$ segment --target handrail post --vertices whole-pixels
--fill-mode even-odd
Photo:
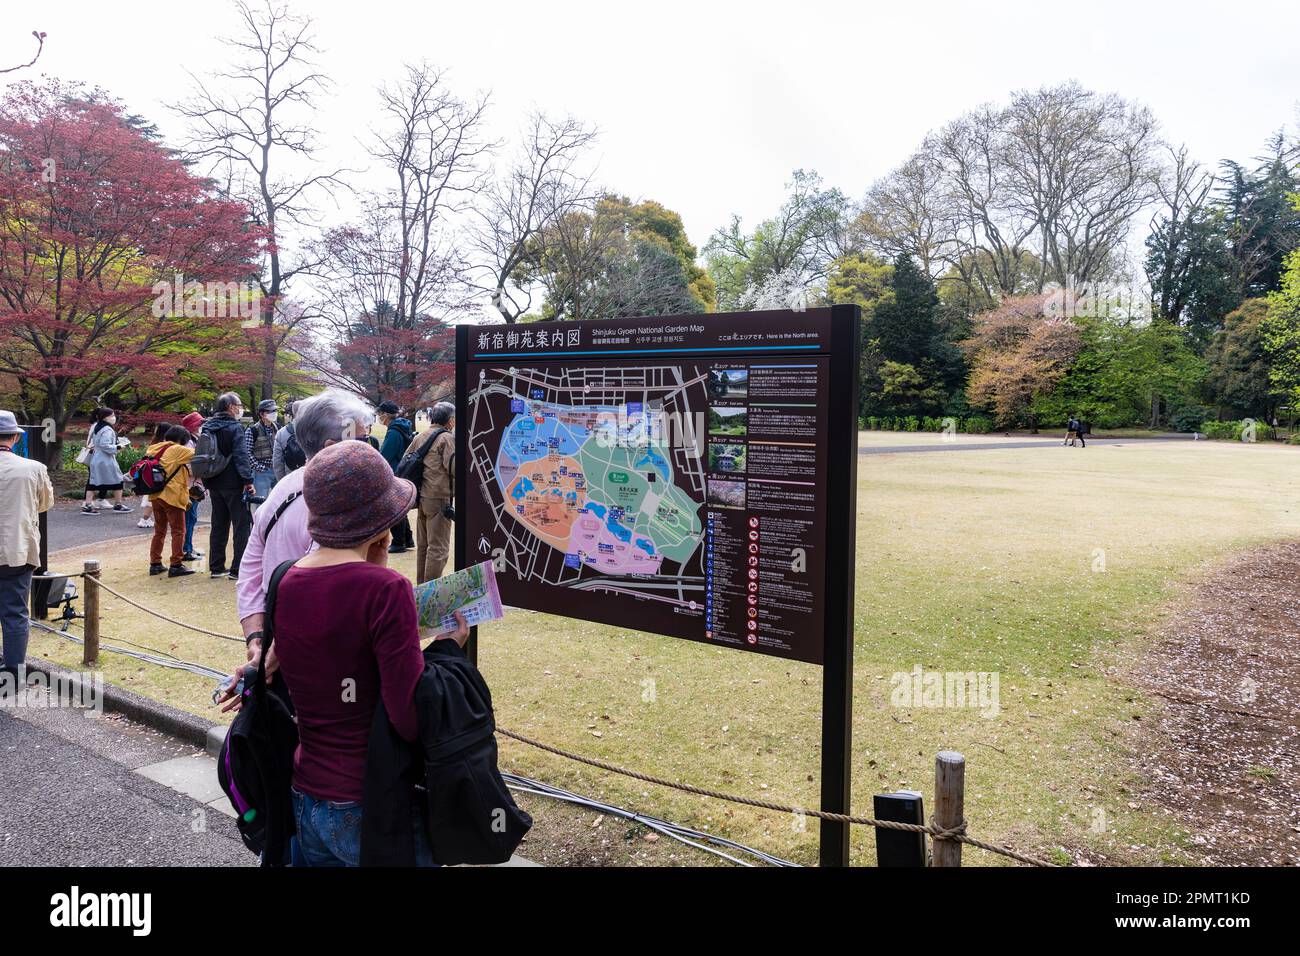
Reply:
[[[936,756],[934,822],[937,829],[946,830],[959,827],[964,819],[964,781],[965,759],[962,754],[952,751],[942,751]],[[957,867],[961,866],[962,844],[958,840],[936,837],[932,841],[932,865],[936,867]]]
[[[100,629],[100,590],[98,584],[100,573],[100,564],[98,560],[86,560],[83,564],[85,593],[84,597],[85,617],[83,655],[83,665],[87,666],[97,662],[99,655]]]

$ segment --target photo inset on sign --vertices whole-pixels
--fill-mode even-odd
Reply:
[[[742,444],[735,444],[720,442],[711,442],[709,446],[709,454],[708,463],[710,472],[743,473],[746,469],[746,446]]]
[[[747,368],[719,367],[711,368],[708,374],[708,393],[711,400],[745,401],[748,393],[748,380],[749,372]]]
[[[708,409],[708,432],[712,436],[744,438],[747,432],[748,416],[747,410],[744,406],[728,407],[714,407]]]
[[[710,479],[708,483],[708,501],[710,505],[723,508],[742,509],[746,508],[746,484],[742,481],[734,481]]]

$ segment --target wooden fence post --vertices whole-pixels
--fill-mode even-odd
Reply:
[[[934,825],[941,829],[951,829],[960,825],[964,818],[964,781],[965,759],[962,754],[952,751],[942,751],[936,757],[935,780]],[[934,837],[932,843],[932,865],[936,867],[957,867],[961,865],[962,845],[959,841]]]
[[[97,661],[99,654],[100,628],[100,590],[97,583],[100,573],[100,564],[98,560],[86,560],[83,565],[84,575],[84,596],[85,618],[83,654],[83,665],[90,665]]]

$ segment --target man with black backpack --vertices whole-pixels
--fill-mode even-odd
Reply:
[[[455,514],[452,504],[454,495],[455,453],[454,427],[456,410],[450,402],[442,402],[435,406],[430,415],[431,427],[413,441],[396,470],[397,476],[414,482],[418,493],[417,550],[417,584],[442,577],[449,556],[451,532]]]
[[[226,392],[217,399],[217,413],[203,423],[191,467],[193,475],[202,481],[210,496],[212,510],[209,549],[209,570],[213,578],[227,577],[237,581],[241,561],[251,527],[251,516],[245,497],[254,494],[253,466],[244,437],[244,429],[239,420],[243,413],[242,400],[235,392]],[[228,572],[225,564],[227,543],[233,526],[234,535],[232,560]]]

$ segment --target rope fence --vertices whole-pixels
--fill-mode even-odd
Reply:
[[[957,793],[957,824],[949,826],[907,823],[788,805],[696,786],[626,768],[598,759],[581,755],[497,726],[497,734],[560,757],[625,777],[695,795],[769,811],[801,815],[834,822],[897,831],[925,834],[935,841],[935,857],[940,857],[940,845],[965,844],[1036,867],[1056,867],[1056,864],[1002,846],[982,841],[968,835],[966,819],[960,816],[961,792]],[[32,580],[52,580],[60,578],[83,577],[86,581],[86,640],[84,646],[85,663],[90,664],[98,654],[99,608],[97,590],[101,588],[129,605],[176,626],[211,637],[243,644],[245,639],[189,624],[150,608],[124,595],[100,580],[98,561],[86,561],[85,571],[60,575],[34,575]],[[953,865],[961,865],[958,851]]]
[[[798,807],[699,787],[632,770],[593,758],[583,756],[497,726],[496,733],[559,756],[600,769],[650,783],[693,794],[777,812],[796,814],[837,822],[893,830],[929,834],[933,840],[954,840],[1034,866],[1054,868],[1058,865],[1003,847],[978,840],[966,834],[966,822],[964,818],[956,827],[942,828],[933,824],[923,825],[905,823]]]

